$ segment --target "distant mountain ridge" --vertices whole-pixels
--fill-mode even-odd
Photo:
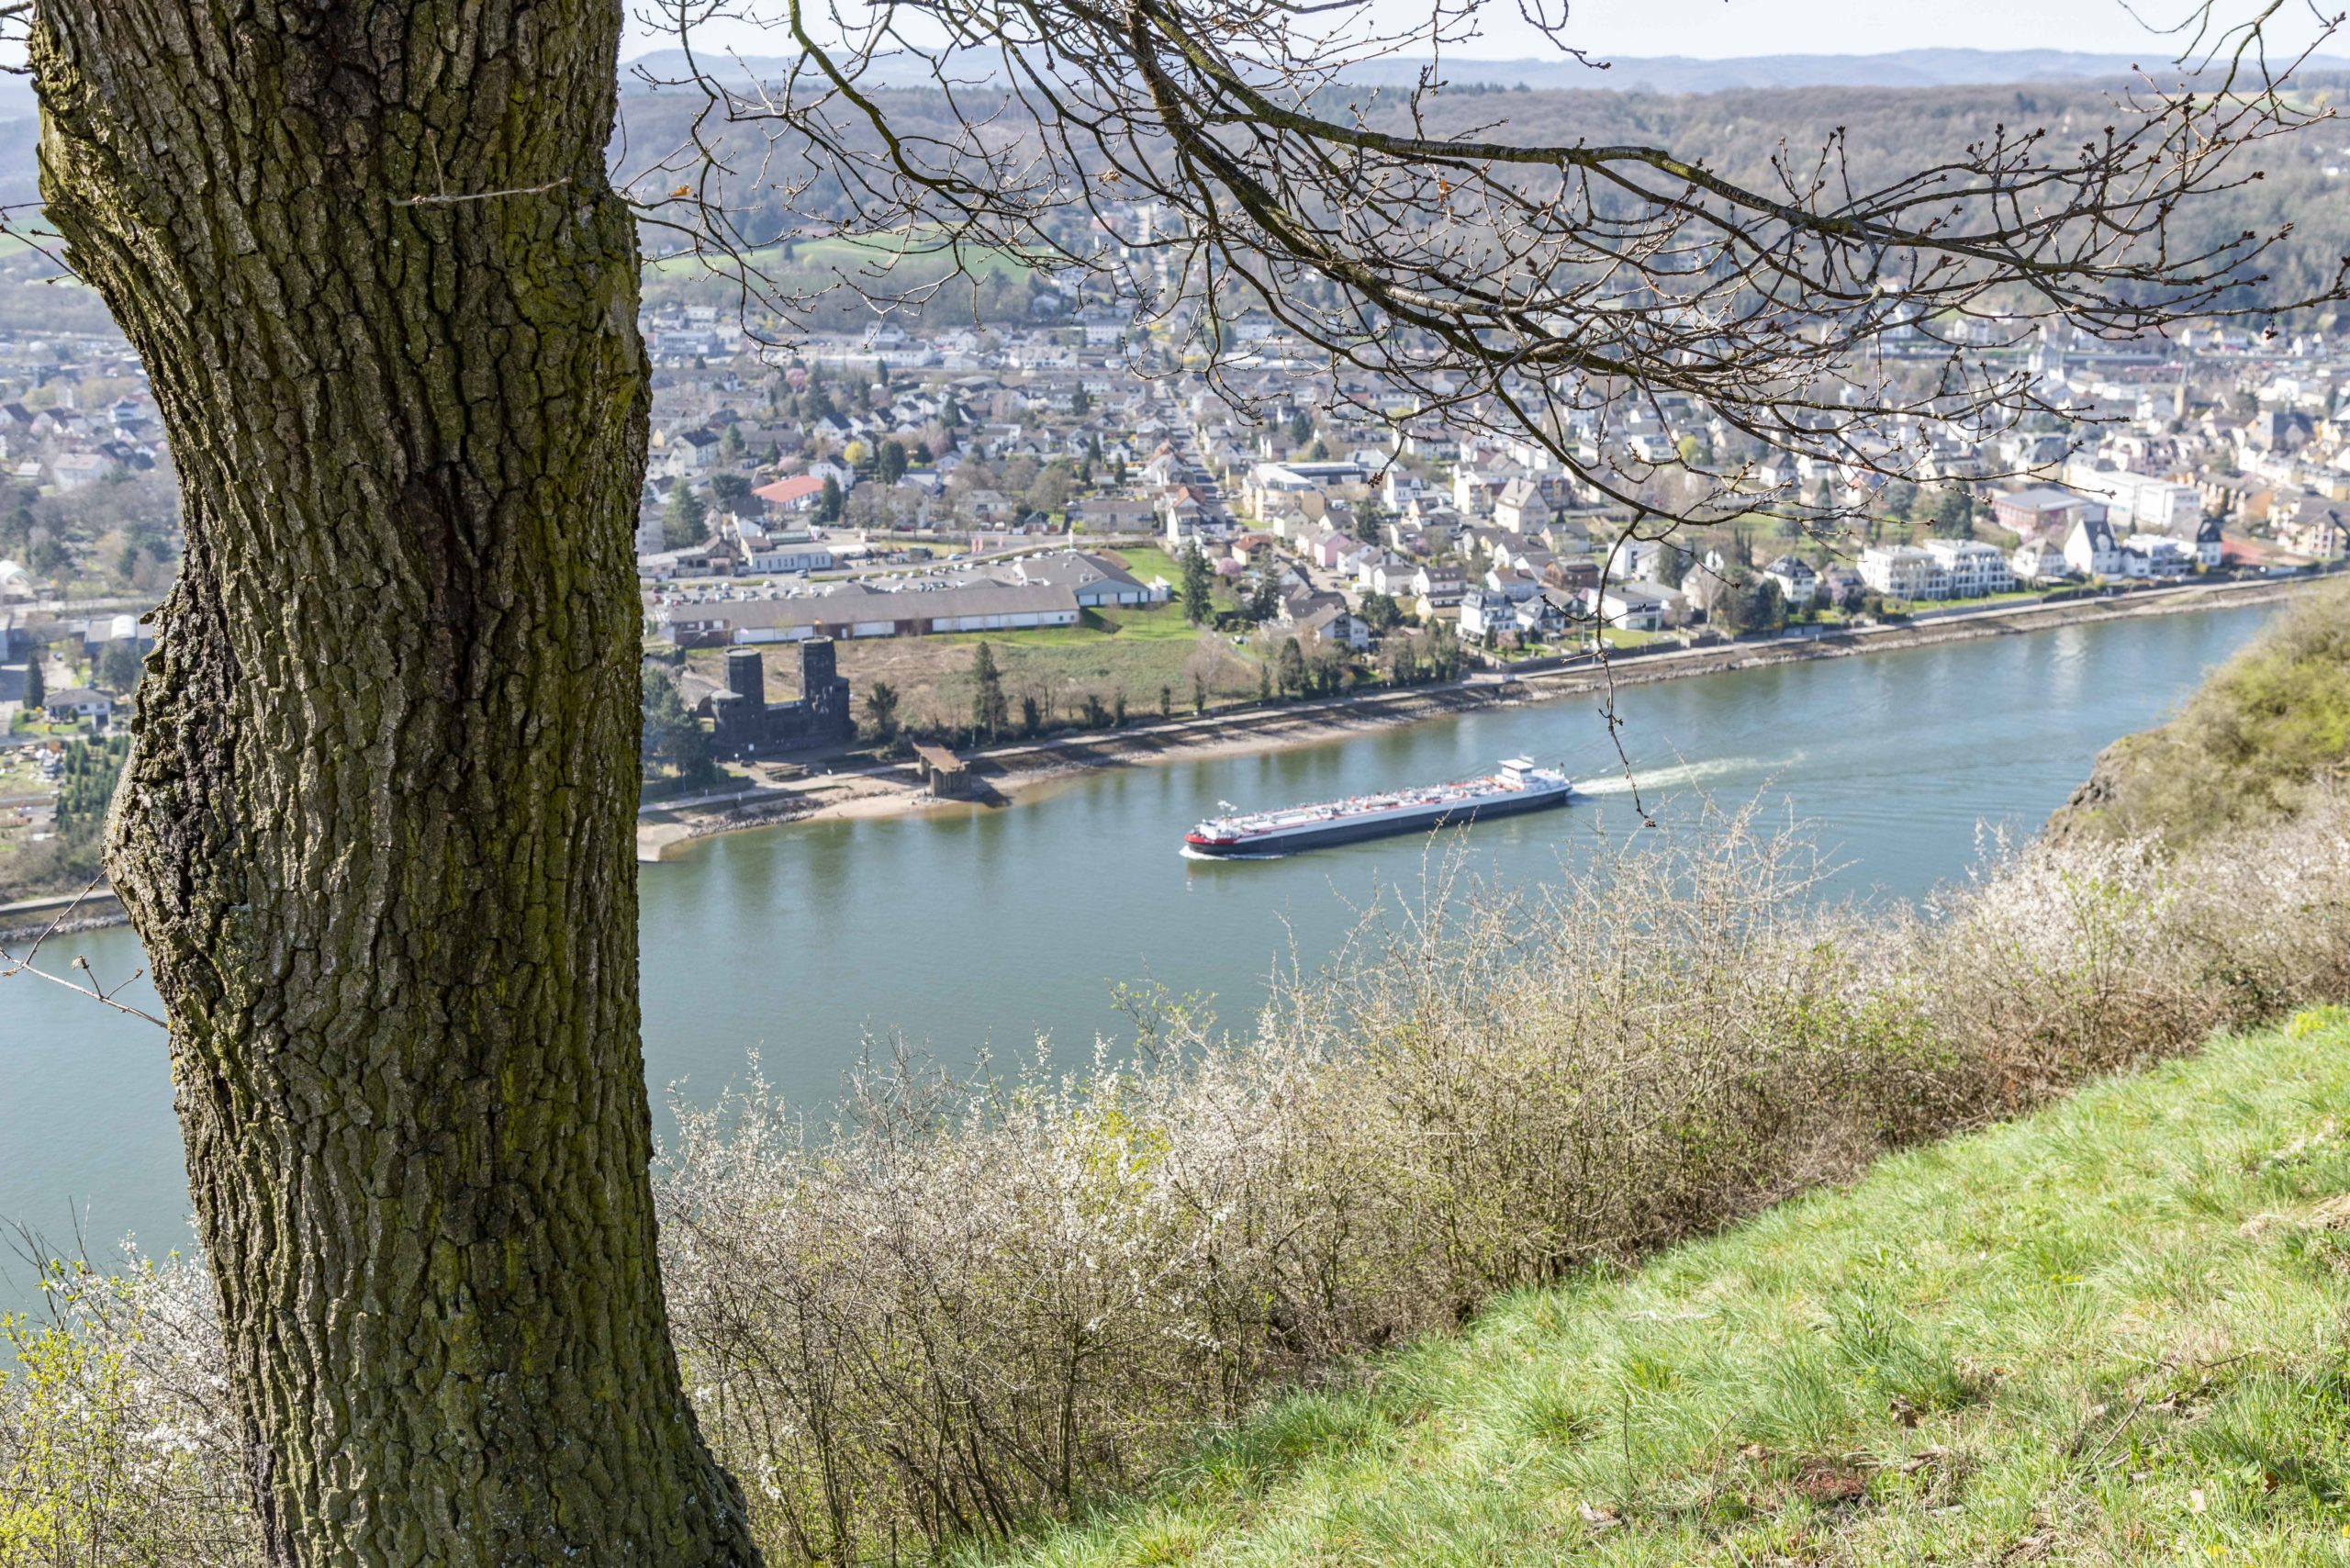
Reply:
[[[1517,86],[1550,90],[1590,89],[1670,95],[1806,87],[1942,87],[2116,78],[2143,71],[2160,80],[2176,73],[2159,40],[2152,39],[2143,56],[2046,50],[1915,49],[1874,54],[1805,53],[1715,59],[1675,56],[1613,59],[1604,70],[1570,60],[1448,58],[1441,62],[1441,79],[1458,85]],[[1347,73],[1349,78],[1368,85],[1410,85],[1428,62],[1424,56],[1371,61]],[[770,80],[787,72],[793,57],[788,55],[731,56],[702,54],[702,63],[713,71]],[[641,55],[622,65],[623,83],[636,86],[639,70],[656,78],[684,74],[684,51],[666,48]],[[876,85],[924,85],[931,80],[927,62],[911,58],[877,62],[871,74]],[[968,50],[955,62],[958,75],[978,80],[991,74],[992,62],[983,50]],[[2307,62],[2310,71],[2350,70],[2350,57],[2320,56]]]
[[[1940,87],[2122,77],[2140,66],[2160,80],[2173,73],[2159,39],[2151,39],[2143,56],[2042,50],[1917,49],[1874,54],[1802,53],[1715,59],[1678,56],[1616,58],[1602,70],[1568,60],[1446,58],[1441,78],[1457,85],[1600,90],[1670,95],[1798,87]],[[701,52],[702,64],[721,75],[772,80],[788,71],[792,56]],[[622,86],[642,90],[642,76],[680,78],[687,68],[683,50],[672,48],[646,51],[621,64]],[[1407,86],[1428,62],[1425,57],[1399,57],[1368,62],[1348,73],[1350,79],[1373,86]],[[932,79],[927,62],[912,57],[876,62],[869,78],[877,85],[926,86]],[[31,84],[22,76],[0,74],[0,121],[31,118],[36,112]],[[958,75],[979,81],[992,74],[993,60],[983,50],[966,50],[956,63]],[[2322,55],[2307,62],[2310,71],[2350,71],[2350,58]]]

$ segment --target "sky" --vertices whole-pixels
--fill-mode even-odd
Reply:
[[[1599,55],[1721,58],[1792,53],[1873,54],[1934,46],[1989,50],[2053,49],[2166,60],[2177,46],[2155,36],[2118,0],[1572,0],[1566,39]],[[1455,51],[1472,58],[1556,57],[1556,48],[1520,17],[1517,0],[1487,0],[1479,17],[1483,37]],[[712,26],[696,33],[705,44],[758,53],[791,53],[780,35],[744,27]],[[2316,30],[2305,0],[2287,0],[2284,16],[2271,27],[2306,42]],[[2136,9],[2149,21],[2165,25],[2185,18],[2195,0],[2144,0]],[[1425,0],[1371,0],[1382,21],[1400,23],[1427,13]],[[631,53],[659,46],[660,38],[641,24],[632,30]],[[2255,0],[2217,0],[2222,14],[2247,15]],[[2339,34],[2326,52],[2350,52]]]

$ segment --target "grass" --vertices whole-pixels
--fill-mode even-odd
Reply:
[[[1157,606],[1112,608],[1090,612],[1106,629],[1128,639],[1175,641],[1189,644],[1197,641],[1202,629],[1191,623],[1180,603],[1172,600]]]
[[[2045,1562],[2343,1563],[2350,1560],[2350,1013],[2331,1007],[2132,1079],[2104,1082],[2031,1119],[1886,1159],[1853,1188],[1789,1202],[1727,1236],[1673,1250],[1634,1273],[1505,1299],[1459,1338],[1425,1342],[1382,1360],[1347,1385],[1285,1399],[1201,1450],[1162,1489],[996,1561],[1083,1568],[1171,1563],[1646,1564]]]
[[[1209,696],[1214,703],[1254,699],[1259,691],[1259,666],[1224,639],[1188,625],[1179,606],[1090,611],[1086,623],[1071,627],[843,641],[835,646],[839,671],[850,680],[858,712],[874,682],[886,681],[899,691],[905,722],[967,723],[975,690],[970,673],[978,643],[990,644],[1016,716],[1023,695],[1034,695],[1065,719],[1078,713],[1088,691],[1111,706],[1123,691],[1132,717],[1156,716],[1161,687],[1169,689],[1175,711],[1191,711],[1194,668],[1212,669]],[[781,644],[766,648],[769,699],[786,700],[798,691],[797,648]],[[716,679],[724,651],[699,649],[688,656],[694,667]]]
[[[1146,585],[1155,577],[1164,577],[1170,586],[1180,589],[1182,580],[1181,564],[1162,549],[1147,546],[1123,547],[1104,553],[1124,563],[1129,573]]]
[[[1038,641],[1035,633],[971,634],[871,643],[843,653],[842,667],[854,682],[870,683],[860,672],[870,664],[875,678],[893,678],[884,671],[894,666],[905,671],[906,715],[950,724],[965,722],[975,692],[969,673],[975,643],[989,642],[1016,713],[1024,693],[1049,699],[1064,718],[1077,712],[1087,691],[1112,704],[1122,691],[1134,716],[1157,713],[1160,687],[1169,688],[1176,711],[1190,711],[1195,659],[1203,660],[1214,670],[1209,696],[1214,702],[1255,698],[1259,688],[1258,667],[1227,644],[1182,625],[1179,635],[1155,622],[1150,635],[1108,634],[1081,628],[1061,629]]]
[[[748,263],[764,271],[783,274],[867,275],[871,269],[894,263],[905,278],[954,272],[957,255],[934,234],[910,236],[827,237],[794,241],[787,256],[784,244],[764,247],[747,253]],[[1030,271],[1018,252],[1005,248],[967,244],[960,251],[961,269],[974,276],[998,275],[1017,280]],[[644,264],[648,275],[698,271],[703,264],[700,258],[688,253],[656,258]]]

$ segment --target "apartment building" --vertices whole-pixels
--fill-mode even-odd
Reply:
[[[1947,588],[1941,597],[1957,599],[1979,597],[2014,589],[2015,579],[2009,556],[1998,547],[1979,541],[1934,539],[1924,546],[1945,573]]]
[[[1886,597],[1916,600],[1949,598],[1948,570],[1931,551],[1910,545],[1872,545],[1863,551],[1859,563],[1863,580],[1869,588]]]

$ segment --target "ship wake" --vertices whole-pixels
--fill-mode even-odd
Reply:
[[[1622,771],[1600,772],[1577,779],[1574,790],[1579,796],[1623,795],[1634,790],[1659,790],[1707,782],[1718,778],[1735,774],[1776,772],[1785,764],[1764,764],[1753,758],[1716,758],[1655,768],[1636,768],[1628,779]]]

